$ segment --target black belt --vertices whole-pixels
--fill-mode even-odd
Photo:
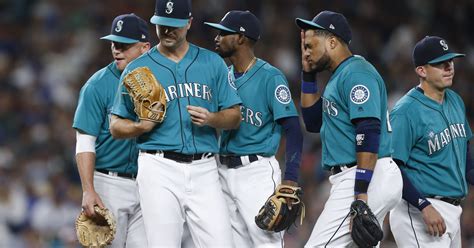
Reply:
[[[427,196],[427,198],[432,198],[440,200],[453,205],[455,206],[459,206],[461,203],[463,199],[464,198],[455,198],[439,196]]]
[[[177,162],[184,163],[190,163],[193,161],[212,157],[213,155],[212,153],[208,153],[188,154],[184,154],[170,151],[150,150],[140,150],[143,152],[155,155],[158,153],[159,154],[163,154],[163,157]]]
[[[335,175],[341,172],[346,169],[348,169],[357,165],[357,164],[358,163],[354,162],[353,163],[337,165],[335,166],[331,166],[330,170],[333,176],[334,175]]]
[[[128,173],[115,172],[103,169],[96,169],[96,171],[105,174],[115,176],[131,179],[135,179],[136,178],[136,174]]]
[[[219,157],[220,163],[227,166],[227,167],[232,169],[237,167],[243,165],[242,157],[246,157],[245,156],[225,155],[220,155]],[[250,163],[251,163],[258,160],[258,156],[253,154],[251,155],[247,155]]]

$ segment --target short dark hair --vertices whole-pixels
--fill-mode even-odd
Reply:
[[[329,37],[333,36],[334,37],[340,42],[344,44],[348,45],[344,40],[331,32],[328,31],[323,29],[311,29],[314,30],[315,34],[320,36]]]

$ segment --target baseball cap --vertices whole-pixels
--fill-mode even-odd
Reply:
[[[203,22],[207,25],[216,29],[226,31],[232,33],[239,33],[244,35],[254,40],[258,40],[260,37],[261,27],[259,19],[255,15],[249,11],[232,10],[232,11],[227,12],[220,22],[221,23],[217,23]]]
[[[446,41],[440,37],[434,36],[427,36],[419,41],[415,46],[413,53],[413,61],[416,67],[428,64],[434,64],[438,63],[458,57],[464,57],[465,54],[456,53],[451,51]]]
[[[156,0],[154,17],[153,15],[149,21],[153,24],[180,28],[186,26],[191,16],[191,0]]]
[[[99,38],[101,39],[108,40],[121,43],[125,43],[129,44],[139,42],[148,42],[149,37],[148,26],[146,22],[141,18],[133,13],[116,16],[114,20],[111,27],[111,32],[109,35]]]
[[[300,18],[296,18],[296,24],[302,29],[322,29],[334,34],[343,40],[348,44],[351,42],[352,36],[351,30],[347,21],[345,17],[341,14],[336,12],[328,11],[322,11],[314,17],[311,21]]]

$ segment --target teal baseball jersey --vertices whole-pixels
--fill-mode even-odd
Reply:
[[[467,141],[473,136],[466,117],[465,106],[460,96],[450,89],[446,90],[442,105],[424,95],[420,90],[413,89],[399,100],[390,114],[390,118],[393,129],[393,157],[404,162],[406,166],[401,167],[415,187],[425,196],[463,197],[467,195],[467,186],[465,174]]]
[[[323,110],[323,123],[321,128],[322,154],[323,166],[327,169],[332,166],[356,162],[356,138],[355,127],[351,121],[360,118],[376,118],[380,120],[381,124],[380,142],[378,158],[390,156],[391,152],[390,146],[391,142],[390,125],[388,121],[387,102],[387,94],[384,82],[380,75],[372,65],[362,57],[357,55],[348,58],[339,65],[332,75],[326,87],[322,97],[323,102],[322,106]]]
[[[282,131],[282,127],[276,121],[282,118],[294,116],[298,116],[296,109],[292,100],[291,95],[286,78],[279,70],[261,59],[258,58],[254,66],[242,76],[237,79],[234,78],[234,68],[232,65],[229,70],[229,80],[231,84],[237,91],[243,102],[241,106],[242,121],[238,130],[224,130],[221,135],[220,150],[220,154],[230,154],[243,155],[256,154],[264,156],[271,156],[275,154],[279,145]]]
[[[165,119],[151,131],[138,137],[137,142],[139,149],[150,150],[172,151],[187,154],[192,154],[209,152],[218,153],[218,147],[216,130],[209,126],[200,127],[193,124],[186,108],[189,105],[204,107],[211,112],[216,112],[240,104],[241,101],[235,89],[231,87],[228,81],[228,70],[222,58],[217,54],[194,45],[190,44],[189,49],[183,59],[177,63],[163,56],[155,47],[129,64],[125,69],[121,79],[129,72],[138,67],[149,67],[157,79],[165,89],[167,101],[167,110]],[[112,113],[124,118],[137,119],[136,115],[133,109],[133,104],[123,85],[115,100]]]
[[[94,74],[81,89],[77,107],[72,127],[82,132],[97,137],[95,146],[96,152],[96,160],[95,169],[105,169],[116,172],[137,174],[137,163],[138,151],[136,147],[135,139],[131,139],[117,140],[112,137],[109,130],[110,119],[110,115],[114,100],[119,84],[119,80],[121,73],[117,68],[115,63],[111,63]]]

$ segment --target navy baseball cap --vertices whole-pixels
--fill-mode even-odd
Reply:
[[[434,36],[427,36],[419,41],[415,46],[413,53],[413,61],[416,67],[428,64],[434,64],[438,63],[458,57],[464,57],[466,54],[455,53],[450,50],[446,41],[440,37]]]
[[[121,15],[116,17],[113,22],[111,28],[111,34],[100,38],[101,39],[108,40],[121,43],[126,43],[128,44],[140,42],[148,42],[149,38],[148,26],[146,21],[141,18],[133,13]]]
[[[191,16],[191,0],[156,0],[155,8],[155,12],[153,17],[151,17],[150,21],[152,24],[180,28],[186,26]]]
[[[254,40],[259,40],[260,37],[261,27],[259,19],[252,13],[249,11],[242,11],[234,10],[226,13],[226,14],[219,23],[203,22],[207,25],[219,30],[221,30],[232,33],[239,33],[244,35]]]
[[[348,44],[351,42],[352,37],[352,33],[349,25],[345,17],[341,14],[336,12],[328,11],[322,11],[311,20],[305,20],[301,18],[296,18],[296,23],[300,28],[305,30],[308,29],[321,29],[326,30],[331,33],[332,33],[340,38]]]

